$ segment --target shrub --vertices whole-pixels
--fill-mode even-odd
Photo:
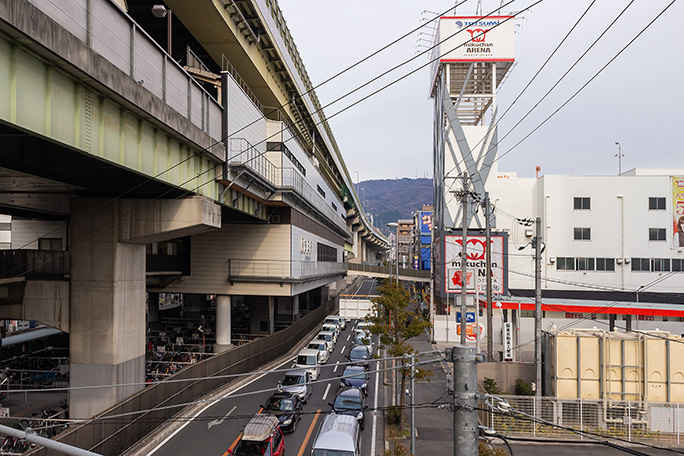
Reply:
[[[496,380],[495,380],[491,378],[485,377],[483,382],[485,391],[489,394],[496,395],[498,395],[502,393],[502,392],[498,386]]]
[[[390,406],[387,410],[387,418],[388,424],[393,425],[398,425],[401,423],[402,411],[400,406]]]
[[[536,395],[532,388],[531,384],[527,382],[520,378],[517,378],[515,382],[515,391],[516,395],[525,396],[531,396]]]
[[[488,444],[481,440],[478,443],[478,452],[479,456],[507,456],[507,453],[503,450],[499,448],[493,448]]]

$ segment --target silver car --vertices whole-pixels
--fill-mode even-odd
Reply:
[[[304,370],[298,370],[286,371],[283,379],[278,384],[279,391],[283,391],[294,394],[297,394],[303,403],[307,402],[311,394],[312,388],[309,379],[309,374]]]

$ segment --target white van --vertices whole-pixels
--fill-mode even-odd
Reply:
[[[320,331],[316,336],[315,338],[318,339],[326,341],[329,345],[329,352],[332,352],[334,346],[335,340],[334,336],[335,334],[334,332],[324,331]]]
[[[331,454],[338,456],[357,456],[360,454],[359,447],[359,425],[355,417],[346,415],[328,414],[323,420],[312,448],[311,456],[319,456]]]
[[[340,328],[340,331],[346,329],[346,323],[344,318],[339,316],[333,315],[327,315],[325,319],[326,324],[327,323],[332,323],[336,325]]]
[[[314,339],[310,341],[306,348],[318,350],[319,352],[319,357],[321,364],[325,364],[329,359],[329,355],[327,343],[324,340]]]
[[[320,373],[320,369],[319,364],[321,364],[319,358],[319,354],[318,350],[310,349],[306,348],[306,349],[301,350],[295,359],[295,369],[301,369],[306,370],[309,374],[312,381],[316,381]]]
[[[320,332],[329,332],[333,333],[333,342],[336,343],[337,341],[337,337],[339,333],[339,327],[336,325],[332,323],[324,323],[321,328]]]

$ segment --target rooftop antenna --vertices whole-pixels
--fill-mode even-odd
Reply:
[[[478,0],[478,3],[476,9],[476,15],[483,15],[482,0]]]

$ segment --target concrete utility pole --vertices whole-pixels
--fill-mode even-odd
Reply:
[[[460,307],[461,317],[461,331],[460,342],[464,347],[466,344],[466,321],[467,275],[466,261],[467,259],[467,244],[468,212],[467,208],[468,202],[468,190],[467,186],[468,174],[464,171],[463,175],[462,204],[462,240],[461,263],[461,303]]]
[[[489,193],[485,191],[485,208],[486,230],[486,253],[485,257],[486,265],[486,281],[487,323],[487,359],[490,363],[494,361],[493,354],[493,319],[492,296],[492,281],[491,258],[491,231],[490,212]]]
[[[476,353],[475,347],[456,346],[446,350],[446,359],[453,362],[453,371],[454,399],[453,406],[454,456],[478,456],[478,420],[476,408],[477,404],[477,362],[480,358]]]
[[[410,358],[411,362],[411,379],[410,383],[411,393],[410,397],[411,417],[410,415],[411,428],[410,451],[412,455],[416,455],[416,447],[415,436],[416,432],[415,413],[415,377],[416,373],[415,366],[415,355],[411,354]]]
[[[541,357],[542,353],[541,346],[541,322],[542,318],[541,301],[541,246],[542,242],[541,229],[541,218],[537,216],[536,221],[535,254],[535,352],[536,374],[536,380],[535,397],[541,397],[542,377],[542,366]]]

